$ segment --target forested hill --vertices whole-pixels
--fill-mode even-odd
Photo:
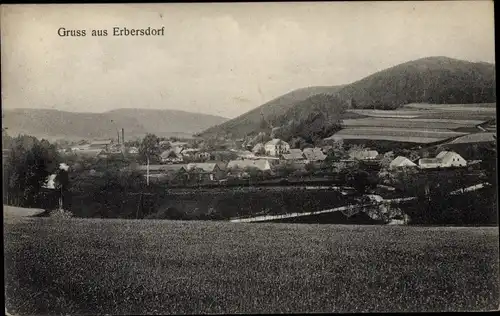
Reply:
[[[409,103],[459,104],[478,103],[491,103],[496,101],[495,68],[494,64],[469,62],[445,57],[429,57],[401,64],[376,73],[344,87],[339,92],[339,98],[353,102],[354,107],[359,108],[394,109]]]

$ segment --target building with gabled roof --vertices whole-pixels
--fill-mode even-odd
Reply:
[[[255,168],[259,170],[264,171],[271,170],[271,166],[268,160],[264,159],[243,159],[239,160],[233,160],[229,162],[227,166],[227,170],[243,170],[246,168]]]
[[[407,167],[417,167],[417,164],[416,164],[409,159],[403,156],[398,156],[390,162],[389,167],[389,169],[393,169]]]
[[[275,156],[279,156],[290,151],[290,145],[286,142],[280,139],[276,138],[269,141],[265,144],[265,151],[267,155]]]
[[[183,162],[183,156],[179,153],[172,149],[171,149],[163,151],[160,155],[160,159],[162,163],[179,163]]]
[[[320,161],[324,161],[325,160],[327,156],[324,154],[322,149],[317,147],[313,148],[304,148],[303,153],[307,161],[308,160],[310,162]]]
[[[226,168],[219,163],[215,162],[210,162],[206,163],[191,163],[187,164],[187,170],[197,172],[200,180],[211,180],[209,181],[219,180],[224,177],[224,169]]]
[[[356,150],[349,152],[350,159],[365,160],[376,160],[379,154],[376,150]]]
[[[444,151],[439,153],[436,157],[436,158],[441,159],[441,167],[460,167],[467,166],[467,161],[461,156],[457,153],[452,151]]]
[[[297,161],[301,161],[305,160],[302,150],[298,149],[290,149],[287,153],[283,153],[281,156],[284,160]]]

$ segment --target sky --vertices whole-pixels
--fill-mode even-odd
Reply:
[[[118,108],[173,109],[210,114],[233,118],[294,89],[310,86],[325,86],[351,83],[373,73],[404,62],[430,56],[444,56],[471,61],[495,62],[493,1],[426,2],[321,2],[143,4],[113,4],[8,5],[1,7],[1,23],[2,103],[4,108],[46,108],[77,112],[103,112]],[[143,28],[165,28],[164,36],[138,37],[116,37],[111,35],[112,27]],[[57,34],[60,27],[88,32],[86,37],[62,37]],[[91,37],[91,29],[108,29],[108,37]]]

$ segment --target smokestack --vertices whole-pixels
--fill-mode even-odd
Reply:
[[[124,136],[124,128],[122,128],[122,143],[126,142],[125,141]]]
[[[117,129],[118,143],[119,145],[120,143],[120,137],[119,132]]]

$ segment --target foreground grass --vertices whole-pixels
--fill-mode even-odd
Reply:
[[[20,222],[5,221],[6,308],[12,314],[102,314],[271,313],[393,311],[433,311],[492,310],[497,308],[499,295],[498,228],[443,228],[276,224],[240,224],[217,222],[130,221],[122,220],[67,220],[33,219]]]

